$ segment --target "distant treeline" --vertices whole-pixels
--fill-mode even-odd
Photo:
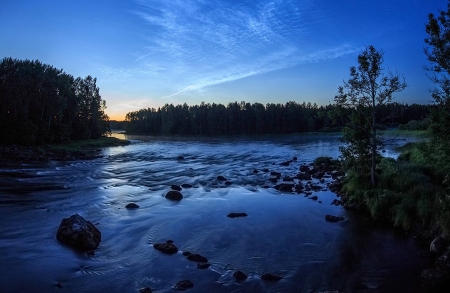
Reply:
[[[128,113],[125,122],[114,122],[114,129],[125,129],[128,134],[177,135],[233,135],[291,133],[318,131],[338,131],[343,125],[351,110],[339,109],[334,105],[320,106],[316,104],[289,102],[282,104],[269,103],[265,105],[258,103],[232,102],[225,106],[221,104],[211,104],[203,102],[199,105],[190,106],[186,104],[180,105],[167,104],[158,109],[150,108]],[[421,120],[429,116],[432,105],[411,104],[413,105],[395,103],[389,106],[378,109],[377,114],[381,117],[392,117],[385,121],[386,126],[397,126],[413,120]]]
[[[106,105],[99,93],[99,89],[96,85],[96,78],[89,76],[85,78],[76,78],[60,69],[57,69],[50,65],[44,64],[39,61],[19,60],[5,57],[0,63],[0,144],[35,144],[50,143],[93,138],[97,138],[109,132],[109,118],[104,112]]]

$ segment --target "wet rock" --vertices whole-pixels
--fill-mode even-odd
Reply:
[[[273,183],[274,183],[274,184],[278,182],[278,179],[274,177],[273,177],[268,180]]]
[[[227,186],[232,185],[232,182],[230,181],[226,181],[225,184]]]
[[[268,281],[274,281],[272,282],[279,281],[281,278],[282,280],[282,277],[274,274],[268,273],[266,273],[261,276],[262,281],[263,280]]]
[[[192,254],[192,253],[187,256],[187,259],[191,261],[203,263],[207,263],[208,261],[207,259],[199,254]]]
[[[172,240],[166,240],[166,243],[174,243],[174,241]]]
[[[292,162],[288,161],[286,161],[279,164],[282,166],[290,166],[288,165]]]
[[[271,171],[270,175],[275,177],[280,178],[281,177],[281,173],[280,172],[272,171]]]
[[[180,154],[177,158],[177,160],[184,160],[185,158],[181,155]]]
[[[237,270],[239,271],[234,272],[233,275],[235,277],[236,281],[243,281],[247,279],[249,277],[246,274],[241,271]]]
[[[322,177],[326,174],[323,172],[315,172],[317,173],[313,173],[312,176],[314,178],[319,179],[324,178]]]
[[[292,160],[293,161],[297,161],[298,159],[295,155]]]
[[[301,193],[303,190],[303,186],[300,184],[296,184],[294,188],[297,193]]]
[[[342,189],[343,183],[338,181],[334,181],[336,182],[331,183],[328,187],[330,191],[335,192],[335,193],[340,191]]]
[[[242,212],[233,212],[229,214],[226,216],[230,218],[243,217],[247,217],[248,215],[246,213]]]
[[[253,169],[253,172],[254,174],[258,174],[259,172],[257,169]]]
[[[197,268],[201,269],[205,269],[210,267],[210,264],[205,262],[201,262],[197,264]]]
[[[292,188],[294,187],[294,184],[286,183],[281,183],[273,187],[277,190],[284,192],[292,192]]]
[[[344,220],[344,218],[342,217],[334,216],[330,215],[326,215],[325,218],[326,221],[331,222],[336,222]]]
[[[178,185],[171,185],[171,189],[173,190],[180,191],[182,190],[182,187]]]
[[[310,185],[310,188],[315,191],[323,190],[322,189],[322,187],[317,185]]]
[[[178,191],[172,190],[168,192],[165,196],[167,199],[177,201],[181,200],[183,197],[183,195]]]
[[[56,234],[56,238],[60,241],[82,250],[92,250],[97,248],[101,240],[101,233],[90,221],[86,221],[83,217],[77,214],[74,214],[68,218],[64,218],[61,223]]]
[[[293,178],[289,176],[287,176],[283,178],[283,181],[293,181]]]
[[[338,206],[341,205],[341,201],[337,199],[334,199],[331,204],[334,205]]]
[[[190,184],[185,184],[187,183],[183,184],[180,186],[183,188],[190,188],[194,187]]]
[[[139,289],[139,292],[142,293],[152,293],[152,291],[150,287],[147,287]]]
[[[223,177],[225,176],[220,175],[218,177],[217,175],[217,180],[220,181],[227,181],[227,178]]]
[[[312,178],[310,174],[306,173],[298,173],[296,176],[297,179],[302,180],[306,180],[304,181],[311,180],[311,178]]]
[[[319,198],[317,196],[313,196],[308,199],[310,199],[315,201]]]
[[[193,288],[194,284],[189,280],[182,280],[176,283],[178,284],[175,285],[175,289],[178,290],[182,291],[186,290],[190,288]]]
[[[130,209],[135,209],[140,208],[138,207],[140,206],[135,203],[130,203],[126,205],[125,208]]]
[[[305,172],[309,171],[309,166],[305,165],[301,165],[299,169],[301,172]]]
[[[158,243],[153,245],[155,249],[167,254],[173,254],[178,252],[178,248],[172,243],[164,242],[166,243]]]
[[[446,243],[445,239],[440,236],[438,236],[431,242],[430,247],[430,252],[434,254],[439,255],[443,253],[446,247]]]
[[[58,288],[63,288],[62,284],[58,282],[54,285]]]
[[[183,256],[188,256],[192,254],[192,253],[188,251],[185,251],[183,252],[182,253]]]
[[[265,168],[264,167],[263,172],[267,173],[268,171],[269,173],[269,169]]]

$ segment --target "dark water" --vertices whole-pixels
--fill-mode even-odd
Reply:
[[[182,139],[147,138],[145,142],[134,141],[131,146],[103,149],[103,158],[90,161],[40,163],[0,168],[0,292],[138,292],[139,288],[148,286],[155,292],[174,292],[173,285],[183,279],[190,279],[195,286],[187,292],[316,292],[330,290],[349,292],[418,292],[418,275],[427,262],[417,256],[420,251],[411,238],[398,231],[373,227],[365,218],[330,204],[336,196],[325,188],[330,179],[312,181],[324,188],[314,193],[322,203],[308,199],[304,194],[286,194],[264,186],[274,186],[268,180],[270,175],[261,171],[264,167],[293,177],[302,163],[309,163],[318,156],[338,156],[338,138],[331,136],[291,136],[225,140],[220,139],[197,141]],[[102,243],[92,256],[76,251],[58,242],[55,237],[61,219],[78,213],[98,226],[102,234]],[[164,198],[171,184],[192,183],[193,188],[183,190],[184,199],[176,204]],[[211,267],[203,271],[180,254],[186,250],[208,257]],[[154,249],[152,244],[172,239],[181,251],[174,255],[166,255]],[[271,272],[284,277],[279,282],[269,283],[260,279],[261,274]],[[233,272],[237,270],[243,271],[250,277],[242,283],[235,282]],[[324,220],[326,214],[346,217],[344,222],[329,223]],[[231,212],[246,212],[249,217],[230,219],[225,216]],[[233,182],[229,187],[215,179],[221,174]],[[296,156],[298,161],[285,168],[278,164]],[[130,202],[136,202],[141,208],[129,211],[123,207]],[[388,148],[385,155],[396,156],[395,152]],[[253,169],[261,170],[258,174],[253,174]],[[185,160],[176,160],[180,154]]]

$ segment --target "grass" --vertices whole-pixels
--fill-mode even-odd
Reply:
[[[389,129],[387,130],[383,130],[379,132],[383,134],[383,136],[390,137],[394,137],[398,136],[403,137],[414,137],[427,138],[431,136],[428,130],[405,130],[393,129]]]
[[[52,145],[51,149],[57,150],[74,151],[91,151],[97,149],[106,147],[123,146],[130,144],[130,142],[126,140],[122,140],[117,138],[111,137],[100,137],[102,138],[69,142],[67,143]]]

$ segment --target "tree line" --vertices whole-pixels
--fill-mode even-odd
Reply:
[[[65,142],[63,141],[97,138],[109,132],[109,118],[105,113],[106,103],[101,97],[96,82],[96,78],[89,76],[83,78],[79,77],[75,78],[62,70],[36,60],[35,61],[4,58],[0,63],[0,144],[20,144],[24,145]]]
[[[115,127],[124,128],[128,134],[175,135],[238,135],[271,134],[279,133],[284,134],[317,131],[338,131],[345,125],[346,118],[351,114],[351,109],[338,110],[336,105],[319,106],[314,103],[299,103],[291,101],[284,104],[280,103],[269,103],[265,105],[258,103],[250,103],[243,101],[239,103],[235,101],[225,105],[213,103],[202,103],[198,105],[189,106],[185,103],[181,105],[166,104],[158,109],[149,108],[127,113],[125,119],[126,123],[125,127],[119,123],[114,123]],[[406,104],[394,103],[378,109],[378,116],[391,115],[389,120],[384,122],[387,126],[395,126],[406,123],[412,120],[422,120],[429,115],[432,105]]]

